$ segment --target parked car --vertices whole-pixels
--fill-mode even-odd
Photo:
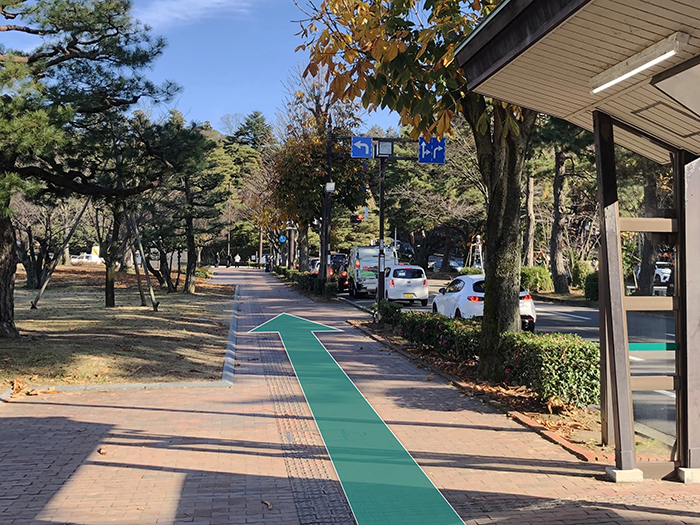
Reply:
[[[336,275],[338,286],[338,291],[341,292],[348,290],[349,284],[347,263],[339,267],[337,273],[336,271]]]
[[[318,275],[320,271],[320,267],[321,263],[319,258],[313,258],[315,259],[310,259],[309,266],[309,270],[312,275]]]
[[[439,294],[433,299],[433,311],[449,317],[460,318],[483,317],[484,285],[485,275],[480,275],[466,275],[458,277],[449,283],[446,287],[439,290]],[[520,312],[523,330],[534,331],[536,323],[536,309],[531,296],[528,291],[521,287],[520,292]]]
[[[657,286],[670,284],[669,283],[672,271],[672,264],[667,261],[657,261],[655,266],[654,283]],[[639,278],[641,268],[639,265],[635,265],[634,270],[636,277]]]
[[[443,256],[430,256],[428,260],[428,271],[439,272],[442,266]],[[449,265],[450,267],[449,271],[454,272],[459,272],[464,266],[463,259],[459,258],[451,258],[449,261]]]
[[[385,269],[385,299],[392,301],[407,301],[412,305],[416,300],[420,300],[422,306],[427,306],[429,294],[428,283],[423,267],[411,265],[391,265]]]
[[[356,297],[360,295],[376,293],[378,282],[378,264],[379,246],[366,246],[360,247],[352,248],[349,256],[348,267],[349,292],[352,297]],[[398,254],[392,247],[385,249],[385,266],[395,265],[398,264]]]
[[[95,254],[84,253],[75,257],[71,256],[71,265],[97,265],[104,264],[104,259]]]

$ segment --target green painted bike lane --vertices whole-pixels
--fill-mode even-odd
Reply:
[[[314,417],[358,524],[366,525],[464,525],[460,518],[316,337],[313,332],[337,332],[338,330],[287,314],[283,314],[254,329],[250,333],[279,333]]]

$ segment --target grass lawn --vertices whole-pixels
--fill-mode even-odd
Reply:
[[[28,308],[37,291],[24,288],[24,274],[18,266],[15,300],[16,324],[22,335],[18,340],[0,340],[0,390],[10,387],[12,381],[19,380],[28,387],[48,385],[96,384],[138,382],[166,382],[220,380],[222,371],[234,296],[234,286],[214,285],[203,279],[197,279],[197,295],[168,294],[156,289],[159,311],[154,313],[151,306],[141,307],[135,275],[116,274],[116,308],[105,308],[104,303],[104,268],[58,267],[36,311]]]

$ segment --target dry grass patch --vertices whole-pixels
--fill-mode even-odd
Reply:
[[[22,335],[18,340],[0,340],[0,386],[9,388],[12,381],[19,380],[28,388],[40,385],[94,384],[144,382],[163,382],[217,380],[221,378],[234,297],[234,287],[213,284],[203,279],[197,279],[197,295],[155,293],[160,303],[159,312],[153,312],[150,306],[142,308],[134,275],[118,274],[116,278],[117,308],[104,307],[104,268],[61,267],[56,271],[37,311],[28,308],[37,291],[24,288],[23,276],[19,271],[15,299],[16,324]]]

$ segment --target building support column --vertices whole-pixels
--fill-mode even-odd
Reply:
[[[635,448],[627,336],[627,324],[624,305],[625,292],[620,234],[618,222],[619,214],[614,147],[613,122],[611,116],[596,110],[593,114],[596,155],[598,194],[600,204],[601,244],[606,284],[603,288],[603,296],[599,298],[604,306],[600,312],[601,324],[605,323],[606,349],[610,355],[610,366],[612,403],[615,440],[615,456],[616,468],[608,470],[608,475],[616,481],[641,481],[643,473],[635,468]]]
[[[687,152],[681,151],[674,156],[674,172],[677,206],[679,222],[678,249],[675,265],[675,294],[680,303],[676,326],[677,358],[677,372],[680,379],[680,389],[678,399],[678,419],[677,426],[680,461],[679,478],[685,482],[700,482],[700,275],[695,269],[700,258],[700,217],[697,212],[700,207],[700,159],[688,164],[692,157]]]

